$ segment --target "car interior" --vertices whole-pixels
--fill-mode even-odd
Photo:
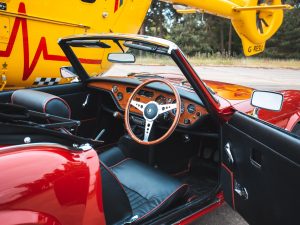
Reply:
[[[62,68],[69,79],[74,70],[78,76],[71,83],[59,85],[36,87],[28,89],[7,91],[0,94],[0,147],[4,146],[37,144],[44,146],[59,144],[65,146],[65,150],[76,151],[80,153],[95,150],[98,156],[101,179],[103,209],[107,224],[176,224],[219,206],[225,201],[251,224],[295,224],[300,201],[294,201],[300,182],[292,176],[298,172],[300,163],[299,140],[288,133],[268,123],[231,108],[230,104],[210,90],[193,69],[179,48],[173,43],[159,39],[141,36],[116,35],[112,33],[86,36],[74,36],[59,40],[59,44],[71,63],[73,71],[68,70],[68,66]],[[104,74],[91,71],[79,62],[88,59],[76,57],[71,47],[83,49],[86,57],[91,49],[107,49],[114,45],[118,52],[107,56],[112,62],[122,61],[128,64],[136,61],[132,53],[125,53],[124,47],[147,51],[145,57],[150,52],[165,55],[172,59],[184,76],[177,78],[170,74],[166,77],[162,77],[153,72],[126,71],[126,67],[119,69],[117,75],[108,71]],[[221,102],[229,107],[212,109]],[[119,72],[125,70],[127,76],[118,76]],[[93,68],[102,69],[96,63]]]
[[[58,86],[18,90],[1,95],[2,106],[0,111],[1,125],[1,138],[1,146],[26,143],[26,136],[31,138],[27,143],[52,142],[80,148],[79,146],[88,143],[98,152],[101,168],[105,216],[108,224],[122,224],[132,221],[145,223],[166,214],[196,203],[202,204],[215,194],[218,186],[219,171],[218,130],[197,95],[190,90],[177,86],[182,103],[179,122],[173,133],[164,142],[154,145],[147,145],[139,144],[129,136],[124,124],[124,105],[137,85],[144,81],[144,78],[113,79],[107,78],[91,79],[85,88],[81,83],[69,84]],[[155,82],[144,88],[137,93],[134,99],[143,99],[153,100],[161,104],[167,102],[173,102],[175,98],[171,91],[162,83]],[[163,135],[170,125],[176,110],[167,113],[159,116],[149,138],[154,139]],[[141,116],[134,107],[131,107],[130,120],[133,132],[141,139],[144,134],[144,124]],[[124,203],[116,206],[115,201]]]
[[[77,150],[84,150],[89,145],[98,152],[101,171],[104,209],[107,224],[122,224],[143,223],[160,224],[168,217],[168,223],[175,222],[178,215],[182,218],[217,201],[216,195],[219,189],[220,159],[219,144],[219,126],[213,119],[200,98],[190,86],[150,74],[141,73],[134,76],[119,77],[113,76],[98,76],[87,79],[83,82],[76,82],[68,84],[18,90],[2,93],[0,97],[0,136],[0,146],[37,143],[58,143]],[[84,46],[95,45],[106,48],[110,46],[102,42],[84,41]],[[71,46],[81,46],[80,42],[70,40]],[[155,48],[166,55],[167,48]],[[145,45],[138,45],[139,48],[145,48]],[[70,60],[73,66],[78,66]]]

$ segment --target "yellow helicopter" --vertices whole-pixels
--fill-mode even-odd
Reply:
[[[57,40],[62,37],[74,34],[110,32],[129,33],[138,33],[152,0],[66,0],[62,1],[54,0],[41,0],[37,1],[23,0],[0,0],[0,91],[43,85],[51,85],[69,82],[68,78],[60,78],[59,68],[68,65],[68,61],[57,44]],[[282,5],[280,0],[162,0],[174,4],[179,13],[191,13],[202,11],[231,19],[233,25],[241,39],[245,55],[249,56],[264,51],[265,43],[279,28],[283,19],[283,9],[292,8],[288,5]],[[102,49],[98,53],[91,55],[84,54],[80,61],[88,67],[99,65],[99,55],[103,54]],[[101,59],[101,70],[105,71],[111,66],[107,59]],[[103,51],[115,51],[115,49],[107,49]]]
[[[293,7],[287,4],[282,4],[282,0],[163,0],[161,1],[172,3],[177,12],[183,14],[200,12],[207,13],[230,19],[234,28],[242,41],[243,49],[245,55],[250,56],[264,51],[266,41],[274,35],[281,25],[283,21],[283,9],[292,9]]]
[[[50,85],[68,82],[68,79],[63,79],[60,77],[59,68],[69,64],[67,59],[64,55],[57,43],[58,39],[65,36],[75,34],[109,32],[136,33],[139,31],[151,3],[151,0],[40,0],[36,1],[28,0],[0,0],[0,91],[4,89],[10,90],[37,85]],[[80,60],[88,65],[98,63],[99,55],[90,55],[86,58]],[[105,70],[110,66],[107,60],[103,60],[101,64],[102,69]]]

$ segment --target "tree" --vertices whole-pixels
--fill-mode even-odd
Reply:
[[[171,4],[157,0],[153,0],[151,5],[149,9],[142,28],[145,30],[141,31],[141,32],[145,34],[154,36],[163,37],[168,33],[168,30],[172,24],[173,20],[176,20],[178,15],[176,13]]]
[[[288,3],[293,4],[295,8],[292,10],[285,11],[284,21],[282,25],[276,34],[267,42],[266,51],[262,56],[265,57],[288,58],[300,58],[300,0],[294,1],[290,1],[285,2]]]
[[[201,53],[210,54],[214,52],[213,46],[218,44],[215,42],[216,38],[211,32],[209,28],[206,23],[202,21],[202,16],[199,14],[188,14],[182,16],[180,20],[173,24],[171,31],[168,36],[168,38],[178,44],[188,56],[193,56]]]
[[[185,15],[177,14],[172,5],[162,1],[154,0],[149,10],[143,26],[141,33],[148,35],[157,36],[172,40],[180,46],[187,55],[192,56],[201,54],[210,55],[218,52],[222,55],[227,56],[238,55],[242,55],[242,48],[241,41],[234,29],[233,30],[230,20],[218,17],[213,15],[205,14],[204,19],[202,14],[189,14]],[[294,5],[295,9],[286,11],[284,21],[281,27],[274,37],[267,42],[266,51],[262,54],[258,55],[258,57],[263,57],[296,58],[300,58],[300,0],[287,0],[286,3]]]

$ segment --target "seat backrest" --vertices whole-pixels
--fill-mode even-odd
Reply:
[[[132,218],[132,210],[130,205],[129,200],[123,187],[116,177],[104,163],[100,160],[101,175],[102,185],[102,194],[104,211],[107,225],[118,224],[123,224],[128,221]]]

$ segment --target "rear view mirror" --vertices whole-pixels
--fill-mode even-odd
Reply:
[[[283,95],[280,93],[264,91],[254,91],[252,95],[251,101],[251,105],[256,107],[274,111],[280,111],[282,107],[283,99]]]
[[[177,13],[184,14],[190,14],[197,13],[197,9],[189,7],[182,5],[173,5],[173,7],[176,11]]]
[[[76,73],[75,72],[74,68],[70,66],[65,66],[60,68],[60,73],[62,78],[74,78],[78,77]]]
[[[136,60],[134,55],[129,53],[111,53],[109,54],[108,55],[108,61],[116,63],[134,63],[135,61]]]

